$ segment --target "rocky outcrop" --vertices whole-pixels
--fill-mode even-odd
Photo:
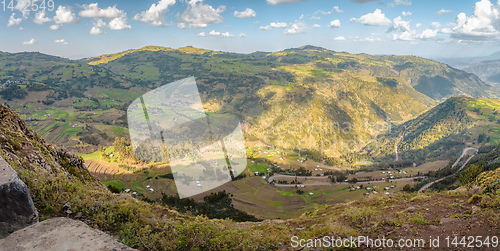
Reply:
[[[0,156],[0,238],[2,238],[17,230],[21,229],[38,222],[38,214],[30,195],[29,191],[24,182],[19,179],[14,169]]]
[[[82,251],[107,250],[127,250],[125,251],[135,250],[120,243],[115,239],[109,235],[99,230],[91,228],[82,222],[66,218],[52,218],[20,230],[12,234],[5,238],[0,240],[0,249],[13,251],[44,250],[78,250]]]

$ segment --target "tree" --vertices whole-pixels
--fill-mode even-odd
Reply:
[[[474,182],[477,177],[483,170],[483,166],[475,164],[473,164],[463,172],[460,176],[460,181],[462,185],[469,186]]]

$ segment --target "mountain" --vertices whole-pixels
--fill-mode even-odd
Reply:
[[[395,146],[401,142],[398,148],[399,152],[400,158],[404,160],[443,158],[447,156],[451,158],[462,151],[465,146],[479,148],[483,146],[498,145],[500,142],[500,133],[498,124],[500,123],[500,101],[495,99],[475,98],[462,96],[451,98],[433,108],[414,119],[408,121],[398,126],[389,134],[381,135],[381,145],[379,149],[371,154],[393,158],[395,153]],[[401,140],[404,133],[403,141]]]
[[[498,60],[494,60],[482,61],[469,65],[462,67],[460,68],[465,71],[476,75],[480,77],[483,81],[496,84],[500,83],[500,60],[496,59]]]
[[[16,246],[15,238],[22,236],[22,243],[31,243],[29,237],[39,242],[42,233],[44,240],[53,239],[56,232],[51,226],[70,225],[76,231],[84,231],[93,236],[102,235],[102,231],[82,230],[84,224],[115,235],[125,245],[142,250],[188,250],[197,249],[218,250],[222,249],[241,250],[269,250],[286,249],[306,243],[320,243],[315,239],[324,240],[321,247],[331,248],[331,239],[365,236],[373,240],[382,236],[395,242],[402,238],[418,239],[421,246],[427,246],[419,240],[424,236],[450,236],[454,234],[465,236],[471,233],[483,236],[499,236],[498,221],[494,216],[500,213],[498,208],[499,168],[486,172],[476,172],[477,168],[470,167],[463,172],[467,174],[460,176],[461,187],[450,192],[417,193],[400,193],[391,195],[373,194],[365,197],[361,200],[332,205],[318,204],[297,218],[285,220],[268,220],[261,222],[237,222],[181,213],[160,204],[141,201],[124,192],[117,194],[112,193],[96,180],[91,177],[80,159],[64,150],[50,145],[34,132],[28,129],[23,120],[13,111],[0,104],[0,154],[15,170],[28,187],[41,218],[50,220],[36,225],[36,229],[23,229],[0,241],[5,244],[4,240],[11,246]],[[476,164],[494,166],[489,163],[498,163],[499,156],[497,151],[492,153],[484,153]],[[357,243],[349,248],[369,248],[368,243]],[[448,106],[456,107],[458,101],[450,101]],[[75,220],[60,220],[59,216],[69,217]],[[50,241],[39,244],[50,248]],[[60,233],[61,236],[76,236],[74,231],[71,235]],[[38,236],[30,235],[30,230],[34,230]],[[57,238],[54,243],[62,243]]]
[[[383,132],[372,129],[374,125],[392,123],[400,124],[419,115],[450,96],[463,95],[486,97],[497,97],[497,89],[481,81],[475,76],[431,60],[410,56],[375,56],[332,51],[315,46],[305,46],[272,53],[260,52],[245,54],[218,52],[190,47],[175,49],[150,46],[144,48],[75,61],[38,54],[0,54],[0,81],[5,84],[0,93],[3,100],[25,118],[31,127],[52,142],[80,151],[96,151],[98,145],[111,145],[115,137],[122,137],[127,135],[125,110],[130,102],[148,91],[168,83],[195,75],[205,110],[213,112],[236,114],[241,121],[248,141],[259,141],[263,144],[273,147],[308,151],[319,158],[323,156],[345,159],[345,155],[354,152]],[[309,129],[327,126],[328,130],[319,132]]]

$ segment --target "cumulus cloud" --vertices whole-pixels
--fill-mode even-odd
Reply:
[[[421,27],[422,24],[421,23],[417,23],[415,26],[417,29]]]
[[[83,10],[79,12],[79,16],[86,18],[100,18],[111,19],[121,17],[125,11],[117,9],[116,5],[112,7],[110,6],[104,9],[102,9],[98,7],[98,3],[92,3],[87,5],[85,4],[82,6]]]
[[[452,10],[440,9],[442,10],[440,10],[436,12],[436,16],[441,16],[439,15],[447,14],[452,12]]]
[[[360,17],[361,18],[352,18],[351,17],[350,22],[355,22],[371,26],[383,26],[388,25],[392,23],[385,15],[380,9],[376,9],[373,13],[369,13]]]
[[[23,45],[32,45],[37,41],[33,38],[29,41],[23,42]]]
[[[337,36],[339,37],[336,37],[332,40],[339,41],[345,41],[346,40],[345,37],[341,36]]]
[[[186,29],[187,27],[188,26],[184,23],[177,23],[177,27],[181,29]]]
[[[474,12],[471,16],[467,17],[465,13],[458,14],[453,32],[452,37],[463,40],[482,40],[494,38],[499,35],[500,25],[500,3],[493,4],[488,0],[481,0],[474,5]]]
[[[104,21],[101,19],[97,19],[94,21],[94,25],[91,30],[89,34],[94,35],[105,34],[104,29],[118,30],[131,29],[131,26],[127,24],[126,16],[125,14],[117,18],[112,19],[108,24]]]
[[[15,17],[15,13],[12,13],[8,21],[7,26],[8,27],[19,25],[22,21],[22,18],[17,18]]]
[[[398,34],[393,34],[393,40],[398,40],[409,41],[414,40],[416,33],[416,31],[412,30],[414,31],[405,31]]]
[[[39,24],[43,24],[43,23],[51,21],[51,19],[45,16],[45,11],[41,11],[37,13],[36,13],[34,18],[33,21],[34,23]]]
[[[60,30],[61,29],[61,25],[57,24],[54,24],[50,26],[50,29],[53,30]]]
[[[305,1],[303,0],[267,0],[267,3],[273,5],[281,4],[285,4],[294,2]]]
[[[388,29],[388,32],[396,31],[398,30],[402,32],[409,31],[410,31],[410,22],[408,21],[403,20],[401,16],[397,16],[399,17],[394,18],[392,24],[394,25]]]
[[[290,26],[290,28],[285,30],[284,34],[289,35],[293,35],[302,33],[306,33],[308,30],[308,28],[306,24],[302,22],[298,21]]]
[[[407,11],[403,11],[402,14],[402,16],[411,16],[412,14],[412,12]]]
[[[100,28],[98,28],[94,26],[94,28],[93,26],[89,33],[91,35],[95,35],[104,34],[104,31]]]
[[[318,24],[314,24],[313,27],[314,28],[319,28],[322,26]]]
[[[273,22],[266,26],[262,26],[258,28],[261,30],[265,30],[264,31],[270,30],[276,28],[284,28],[288,27],[288,24],[284,22]]]
[[[243,33],[242,32],[239,36],[240,38],[244,38],[248,36],[247,35]]]
[[[112,30],[118,30],[131,29],[131,26],[127,24],[126,15],[122,15],[121,17],[115,18],[110,21],[108,27]]]
[[[72,24],[74,23],[78,23],[79,21],[78,17],[73,13],[72,12],[70,8],[65,6],[59,6],[57,10],[56,11],[56,15],[54,16],[54,20],[56,24],[61,24],[68,23]]]
[[[206,36],[206,33],[204,32],[200,32],[202,33],[199,33],[195,36],[204,37]]]
[[[329,27],[332,28],[339,28],[341,25],[340,20],[336,19],[338,20],[334,20],[330,22]]]
[[[422,33],[417,35],[417,38],[425,40],[425,39],[429,39],[434,38],[437,36],[438,30],[427,29],[422,32]]]
[[[221,37],[226,38],[230,38],[235,36],[232,35],[228,32],[223,33],[219,32],[217,32],[214,30],[213,30],[208,34],[211,36]]]
[[[162,27],[163,26],[167,26],[168,24],[164,22],[164,17],[168,10],[169,6],[173,5],[177,2],[174,0],[161,0],[157,3],[151,5],[149,9],[138,14],[134,15],[134,20],[136,20],[151,24],[151,25],[156,26]]]
[[[240,12],[236,11],[234,12],[234,16],[240,18],[251,18],[256,17],[256,12],[253,10],[249,8],[246,8],[244,11]]]
[[[226,6],[222,5],[215,9],[211,6],[206,4],[202,4],[203,0],[191,0],[188,5],[187,9],[182,12],[179,17],[178,22],[184,23],[188,24],[190,28],[203,28],[208,26],[212,24],[216,24],[222,22],[224,18],[220,14],[226,10]]]

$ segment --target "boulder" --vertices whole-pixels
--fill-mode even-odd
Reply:
[[[38,222],[38,213],[35,207],[27,187],[24,182],[20,180],[14,169],[0,156],[0,238],[3,238],[13,232]]]
[[[84,223],[80,221],[59,217],[61,218],[54,218],[43,221],[15,232],[5,238],[0,240],[0,250],[20,251],[39,250],[66,250],[95,251],[103,250],[110,251],[130,251],[137,250],[126,246],[111,236],[99,230],[91,228]]]

